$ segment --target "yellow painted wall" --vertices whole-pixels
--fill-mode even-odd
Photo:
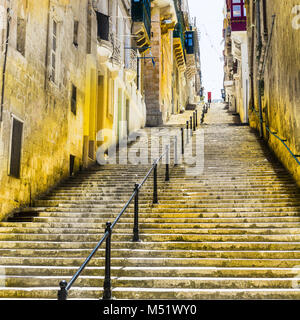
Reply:
[[[27,7],[20,8],[23,2],[15,0],[11,2],[12,15],[5,85],[3,120],[0,127],[0,219],[4,218],[12,211],[22,206],[29,205],[31,201],[58,183],[69,175],[69,163],[70,155],[75,155],[75,171],[82,165],[84,133],[90,132],[89,126],[84,127],[84,121],[88,119],[86,110],[87,106],[86,93],[91,91],[86,87],[86,43],[85,26],[87,19],[86,1],[72,1],[71,6],[65,6],[61,1],[58,6],[51,7],[48,15],[49,2],[45,0],[40,1],[28,0]],[[23,137],[21,155],[21,170],[20,179],[8,176],[11,127],[11,118],[12,114],[24,121]],[[48,32],[48,27],[52,21],[52,14],[59,19],[59,33],[58,46],[60,47],[59,62],[57,66],[59,81],[55,84],[49,80],[48,68],[50,64],[50,55],[49,50],[51,41]],[[16,50],[17,38],[17,17],[21,14],[27,18],[25,56]],[[78,49],[73,44],[73,25],[75,15],[81,24]],[[71,86],[72,82],[77,88],[77,105],[76,116],[71,111]],[[95,90],[91,89],[92,94],[90,101],[95,101]]]
[[[272,15],[276,15],[272,38],[264,74],[264,81],[265,87],[262,99],[262,105],[264,124],[264,137],[267,141],[269,145],[284,165],[292,174],[300,186],[300,166],[291,156],[288,151],[281,142],[267,132],[265,125],[269,126],[272,130],[276,131],[281,138],[287,139],[286,143],[294,154],[300,154],[300,61],[300,16],[293,12],[294,8],[299,5],[299,1],[295,0],[284,1],[280,0],[275,0],[271,1],[266,1],[267,7],[266,6],[267,27],[269,36],[271,31]],[[258,92],[256,79],[258,72],[257,50],[255,48],[254,55],[254,106],[258,112]],[[250,125],[259,130],[259,122],[255,112],[251,112],[251,104],[250,107]],[[253,0],[249,2],[249,11],[252,18],[253,15]],[[251,29],[249,25],[248,30],[249,44],[251,44]],[[255,30],[254,35],[254,49],[257,45]],[[264,30],[264,22],[261,18],[262,26],[262,30]],[[249,45],[250,50],[249,55],[251,58],[251,46]],[[264,43],[266,46],[267,42],[265,39]]]

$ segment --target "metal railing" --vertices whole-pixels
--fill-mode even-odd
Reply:
[[[111,32],[110,35],[110,40],[112,44],[113,48],[113,52],[111,57],[112,61],[117,63],[120,64],[121,62],[121,41],[117,36],[116,32]]]
[[[297,158],[300,158],[300,155],[297,155],[293,153],[286,143],[287,140],[279,137],[278,134],[278,132],[272,131],[269,126],[265,125],[266,130],[278,140],[282,143],[294,159],[300,166],[300,160]],[[258,118],[261,124],[262,122],[262,125],[265,121],[262,120],[259,115],[258,111],[254,108],[252,110],[254,113]]]
[[[112,298],[111,275],[111,243],[112,233],[114,228],[120,219],[134,200],[134,217],[133,236],[132,241],[137,243],[140,239],[139,234],[139,192],[153,172],[153,204],[158,204],[158,166],[161,160],[166,156],[165,181],[170,181],[170,160],[171,144],[165,146],[165,150],[160,157],[155,160],[152,166],[140,184],[135,184],[133,193],[121,211],[115,219],[113,223],[109,222],[106,223],[104,234],[101,239],[69,282],[64,280],[59,283],[60,288],[57,296],[59,300],[67,300],[69,291],[90,261],[104,242],[106,242],[105,255],[105,272],[103,289],[103,299],[108,300]],[[187,137],[186,142],[189,143],[189,136],[193,137],[193,131],[195,131],[198,126],[198,113],[197,109],[190,118],[187,128],[186,137]],[[174,151],[174,166],[177,166],[178,152],[178,140],[175,136]],[[181,152],[184,156],[184,144],[185,146],[184,128],[181,128]]]
[[[128,48],[125,52],[125,68],[131,70],[135,72],[137,72],[137,52],[135,50]]]

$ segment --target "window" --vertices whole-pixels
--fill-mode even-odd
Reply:
[[[21,53],[24,57],[25,55],[26,29],[26,20],[18,17],[17,20],[17,51]]]
[[[232,8],[231,6],[232,16],[233,18],[246,17],[246,9],[244,5],[244,0],[232,0]]]
[[[233,5],[233,17],[241,17],[242,14],[241,7],[240,5]]]
[[[69,170],[70,176],[73,176],[74,174],[75,157],[74,155],[70,155],[70,168]]]
[[[185,34],[185,45],[187,53],[188,54],[194,54],[194,32],[192,31],[187,31]]]
[[[77,101],[77,90],[76,86],[75,86],[72,84],[71,102],[71,112],[75,115],[76,115]]]
[[[95,148],[95,141],[91,140],[89,140],[89,146],[88,155],[91,160],[94,160],[94,156],[95,150],[94,152]]]
[[[74,25],[73,38],[73,43],[75,47],[78,47],[78,37],[79,25],[79,21],[74,21]]]
[[[109,39],[109,33],[110,29],[109,22],[109,16],[108,16],[96,11],[97,19],[97,35],[98,39],[108,41]]]
[[[51,59],[51,80],[54,82],[56,82],[56,68],[57,58],[56,60],[57,52],[57,23],[54,19],[53,21],[52,36],[52,40]]]
[[[14,117],[12,117],[12,132],[11,139],[10,156],[10,160],[9,175],[14,177],[16,178],[20,178],[20,174],[21,154],[22,140],[23,126],[23,122],[20,121]]]

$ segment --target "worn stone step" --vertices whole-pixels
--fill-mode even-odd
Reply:
[[[116,241],[114,236],[112,239],[112,249],[123,249],[138,250],[142,249],[155,250],[229,250],[233,251],[244,250],[258,250],[262,251],[267,250],[278,250],[276,251],[293,250],[298,251],[300,248],[300,242],[295,242],[271,241],[257,242],[234,241],[222,242],[206,241],[201,242],[181,241],[174,241],[154,242],[150,241],[146,242],[132,242],[132,238],[127,241]],[[13,240],[9,241],[0,241],[0,248],[7,249],[56,249],[54,250],[63,249],[87,249],[91,251],[94,249],[98,241],[85,242],[73,240],[72,242],[68,241],[32,241],[28,240],[24,241]]]
[[[141,234],[162,234],[162,235],[166,234],[185,235],[183,234],[196,235],[231,235],[229,234],[238,235],[300,235],[300,228],[279,228],[275,229],[263,228],[228,228],[200,228],[196,225],[191,228],[184,227],[182,228],[174,228],[169,229],[157,228],[142,228],[142,226],[139,226],[139,230]],[[85,233],[89,235],[99,234],[103,233],[104,228],[95,229],[77,228],[46,228],[4,227],[0,227],[0,234],[13,234],[11,233],[20,234],[60,234],[60,233],[65,235],[70,234],[83,234]],[[132,228],[122,228],[116,227],[113,232],[115,234],[132,234]]]
[[[207,250],[182,250],[176,249],[162,250],[148,249],[150,250],[142,249],[137,249],[133,250],[129,248],[123,250],[121,247],[117,249],[112,249],[111,256],[117,258],[145,258],[149,257],[160,258],[211,258],[234,259],[300,259],[300,249],[287,251],[281,250],[274,251],[268,250],[267,251],[257,250],[248,251],[244,250],[240,251],[236,250],[232,251],[218,250],[211,251]],[[15,249],[0,249],[0,255],[3,257],[47,257],[70,258],[75,258],[73,257],[82,258],[87,257],[90,253],[92,249]],[[105,257],[105,248],[100,248],[94,257]]]
[[[177,222],[170,223],[163,220],[158,220],[154,223],[149,222],[147,218],[139,222],[139,228],[144,229],[150,228],[165,229],[170,229],[177,228],[181,229],[185,228],[189,229],[194,228],[200,229],[213,228],[236,228],[240,229],[255,228],[271,228],[275,229],[280,228],[300,228],[300,218],[298,222],[271,222],[267,223],[263,222],[250,223],[240,222],[223,222],[217,223],[219,222],[202,223],[201,220],[195,220],[196,223],[191,223],[187,222],[183,223]],[[83,228],[86,230],[104,230],[106,226],[106,223],[97,223],[87,222],[79,223],[81,222],[65,223],[61,222],[58,227],[57,223],[49,222],[26,222],[22,223],[10,222],[0,222],[0,233],[3,227],[22,228],[47,228],[70,229],[75,228],[76,230]],[[119,230],[120,229],[129,229],[134,227],[133,220],[126,219],[126,223],[122,217],[117,226]]]
[[[209,267],[113,267],[111,269],[111,273],[113,277],[127,276],[128,277],[145,277],[149,276],[168,277],[226,277],[237,278],[241,277],[248,278],[294,278],[300,273],[300,267],[296,268],[237,268]],[[57,276],[61,279],[71,279],[78,269],[77,267],[55,266],[49,266],[47,269],[39,266],[32,266],[8,265],[10,266],[1,267],[1,276],[7,275],[8,276]],[[105,271],[105,267],[93,267],[87,266],[82,273],[82,275],[89,276],[95,276],[99,277],[104,276]]]
[[[142,288],[161,288],[170,289],[175,287],[179,289],[187,288],[190,289],[225,289],[229,288],[238,289],[248,289],[261,288],[272,289],[279,288],[292,289],[295,282],[295,278],[235,278],[224,278],[220,277],[216,278],[198,277],[189,277],[185,278],[181,277],[153,277],[149,276],[140,278],[134,277],[111,277],[112,287],[124,288],[132,286]],[[4,277],[0,277],[0,283],[6,287],[21,287],[25,288],[44,287],[54,287],[59,284],[61,277],[57,276],[47,276],[49,277],[38,276],[34,277],[30,276],[6,276]],[[99,288],[103,287],[104,280],[104,276],[82,276],[76,280],[76,286],[80,286],[81,288],[90,287]]]
[[[292,268],[300,265],[300,259],[260,259],[238,258],[234,259],[220,258],[184,258],[154,257],[128,257],[126,258],[112,257],[111,262],[112,266],[135,266],[133,267],[142,266],[157,266],[155,267],[164,266],[207,267],[273,267]],[[15,256],[8,257],[0,257],[0,265],[17,265],[40,266],[76,266],[78,267],[84,262],[85,258],[71,257],[61,258],[63,257],[13,257]],[[105,257],[94,257],[89,264],[91,266],[104,266],[105,262]]]
[[[142,231],[140,234],[141,241],[149,241],[157,242],[170,241],[187,241],[191,242],[196,241],[251,241],[280,241],[284,242],[295,241],[300,241],[300,234],[277,234],[273,235],[249,234],[246,235],[242,234],[201,234],[184,233],[180,234],[165,233],[161,234],[155,233],[147,233],[147,231]],[[36,234],[32,233],[22,234],[7,233],[3,234],[0,234],[0,241],[9,241],[13,240],[24,241],[28,240],[41,241],[85,241],[89,242],[94,241],[99,241],[101,237],[97,234],[64,234],[60,233],[56,234],[49,234],[45,233]],[[116,241],[127,241],[131,239],[132,235],[131,233],[117,233],[112,235]]]
[[[277,214],[276,215],[272,213],[263,215],[251,214],[196,214],[185,214],[183,217],[179,214],[154,214],[149,217],[149,214],[141,214],[139,216],[139,222],[144,223],[196,223],[200,225],[202,223],[224,223],[228,222],[239,223],[278,223],[285,222],[296,223],[300,221],[300,219],[296,213],[291,213],[288,216],[287,213]],[[45,216],[40,215],[39,217],[18,217],[9,219],[9,221],[20,221],[14,223],[25,223],[21,221],[30,221],[34,223],[94,223],[103,223],[103,221],[112,220],[117,216],[109,214],[105,215],[93,214],[94,215],[87,214],[82,217],[81,215],[71,214],[66,215],[64,214],[58,213],[53,216],[45,213]],[[126,213],[120,220],[124,223],[132,223],[133,219],[133,214]]]

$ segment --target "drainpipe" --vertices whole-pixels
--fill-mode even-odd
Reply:
[[[48,78],[48,72],[49,54],[49,35],[50,17],[50,0],[48,0],[48,7],[47,20],[47,24],[46,41],[46,46],[45,63],[45,76],[44,89],[47,90]]]
[[[6,42],[4,56],[3,68],[2,77],[2,83],[1,98],[0,117],[0,122],[2,122],[3,116],[4,98],[5,85],[6,71],[7,59],[8,51],[8,47],[10,28],[10,10],[8,7],[7,12],[7,25]]]
[[[260,8],[260,0],[256,0],[256,10],[257,30],[257,45],[259,52],[258,61],[260,60],[262,47],[261,28],[261,24],[260,19],[261,15]],[[262,104],[261,96],[262,84],[261,77],[258,77],[258,86],[257,84],[258,92],[258,104],[259,108],[260,128],[260,138],[263,138],[264,135],[263,130],[263,123]]]

